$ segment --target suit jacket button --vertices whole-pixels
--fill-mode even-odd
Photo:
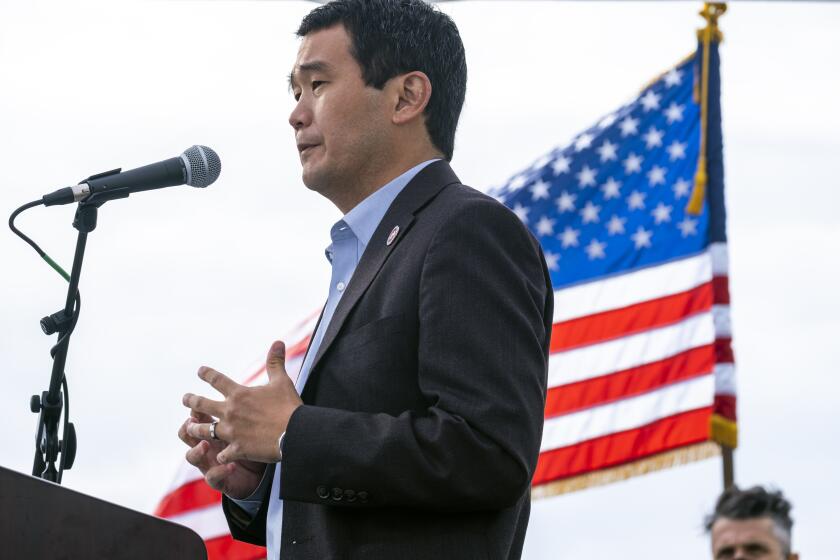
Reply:
[[[356,501],[357,497],[355,491],[351,489],[345,489],[344,492],[344,497],[346,501],[351,503]]]
[[[343,490],[337,487],[332,489],[332,499],[335,501],[341,501],[343,497]]]
[[[365,491],[361,491],[357,493],[358,498],[361,503],[367,503],[368,499],[368,493]]]
[[[319,497],[323,499],[327,499],[329,496],[329,491],[326,486],[321,485],[323,486],[318,486],[316,490]]]

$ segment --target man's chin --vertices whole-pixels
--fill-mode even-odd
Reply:
[[[310,165],[304,165],[302,171],[302,181],[306,187],[310,190],[321,193],[323,190],[325,181],[322,173],[320,173]]]

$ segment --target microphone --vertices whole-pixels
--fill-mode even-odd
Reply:
[[[221,165],[219,157],[214,150],[206,146],[194,145],[186,150],[179,156],[141,167],[123,172],[117,169],[94,175],[84,180],[77,185],[59,189],[42,197],[42,202],[45,207],[82,201],[90,197],[102,202],[115,199],[128,197],[131,193],[185,184],[195,187],[203,188],[215,182],[221,172]]]

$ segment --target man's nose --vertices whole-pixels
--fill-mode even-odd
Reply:
[[[289,117],[289,123],[296,131],[311,124],[311,112],[303,102],[299,101],[298,102],[292,111]]]

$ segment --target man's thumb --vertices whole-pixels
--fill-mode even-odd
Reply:
[[[280,374],[287,375],[285,368],[285,361],[286,349],[285,344],[281,341],[275,341],[269,350],[266,362],[266,367],[269,379],[273,378]]]

